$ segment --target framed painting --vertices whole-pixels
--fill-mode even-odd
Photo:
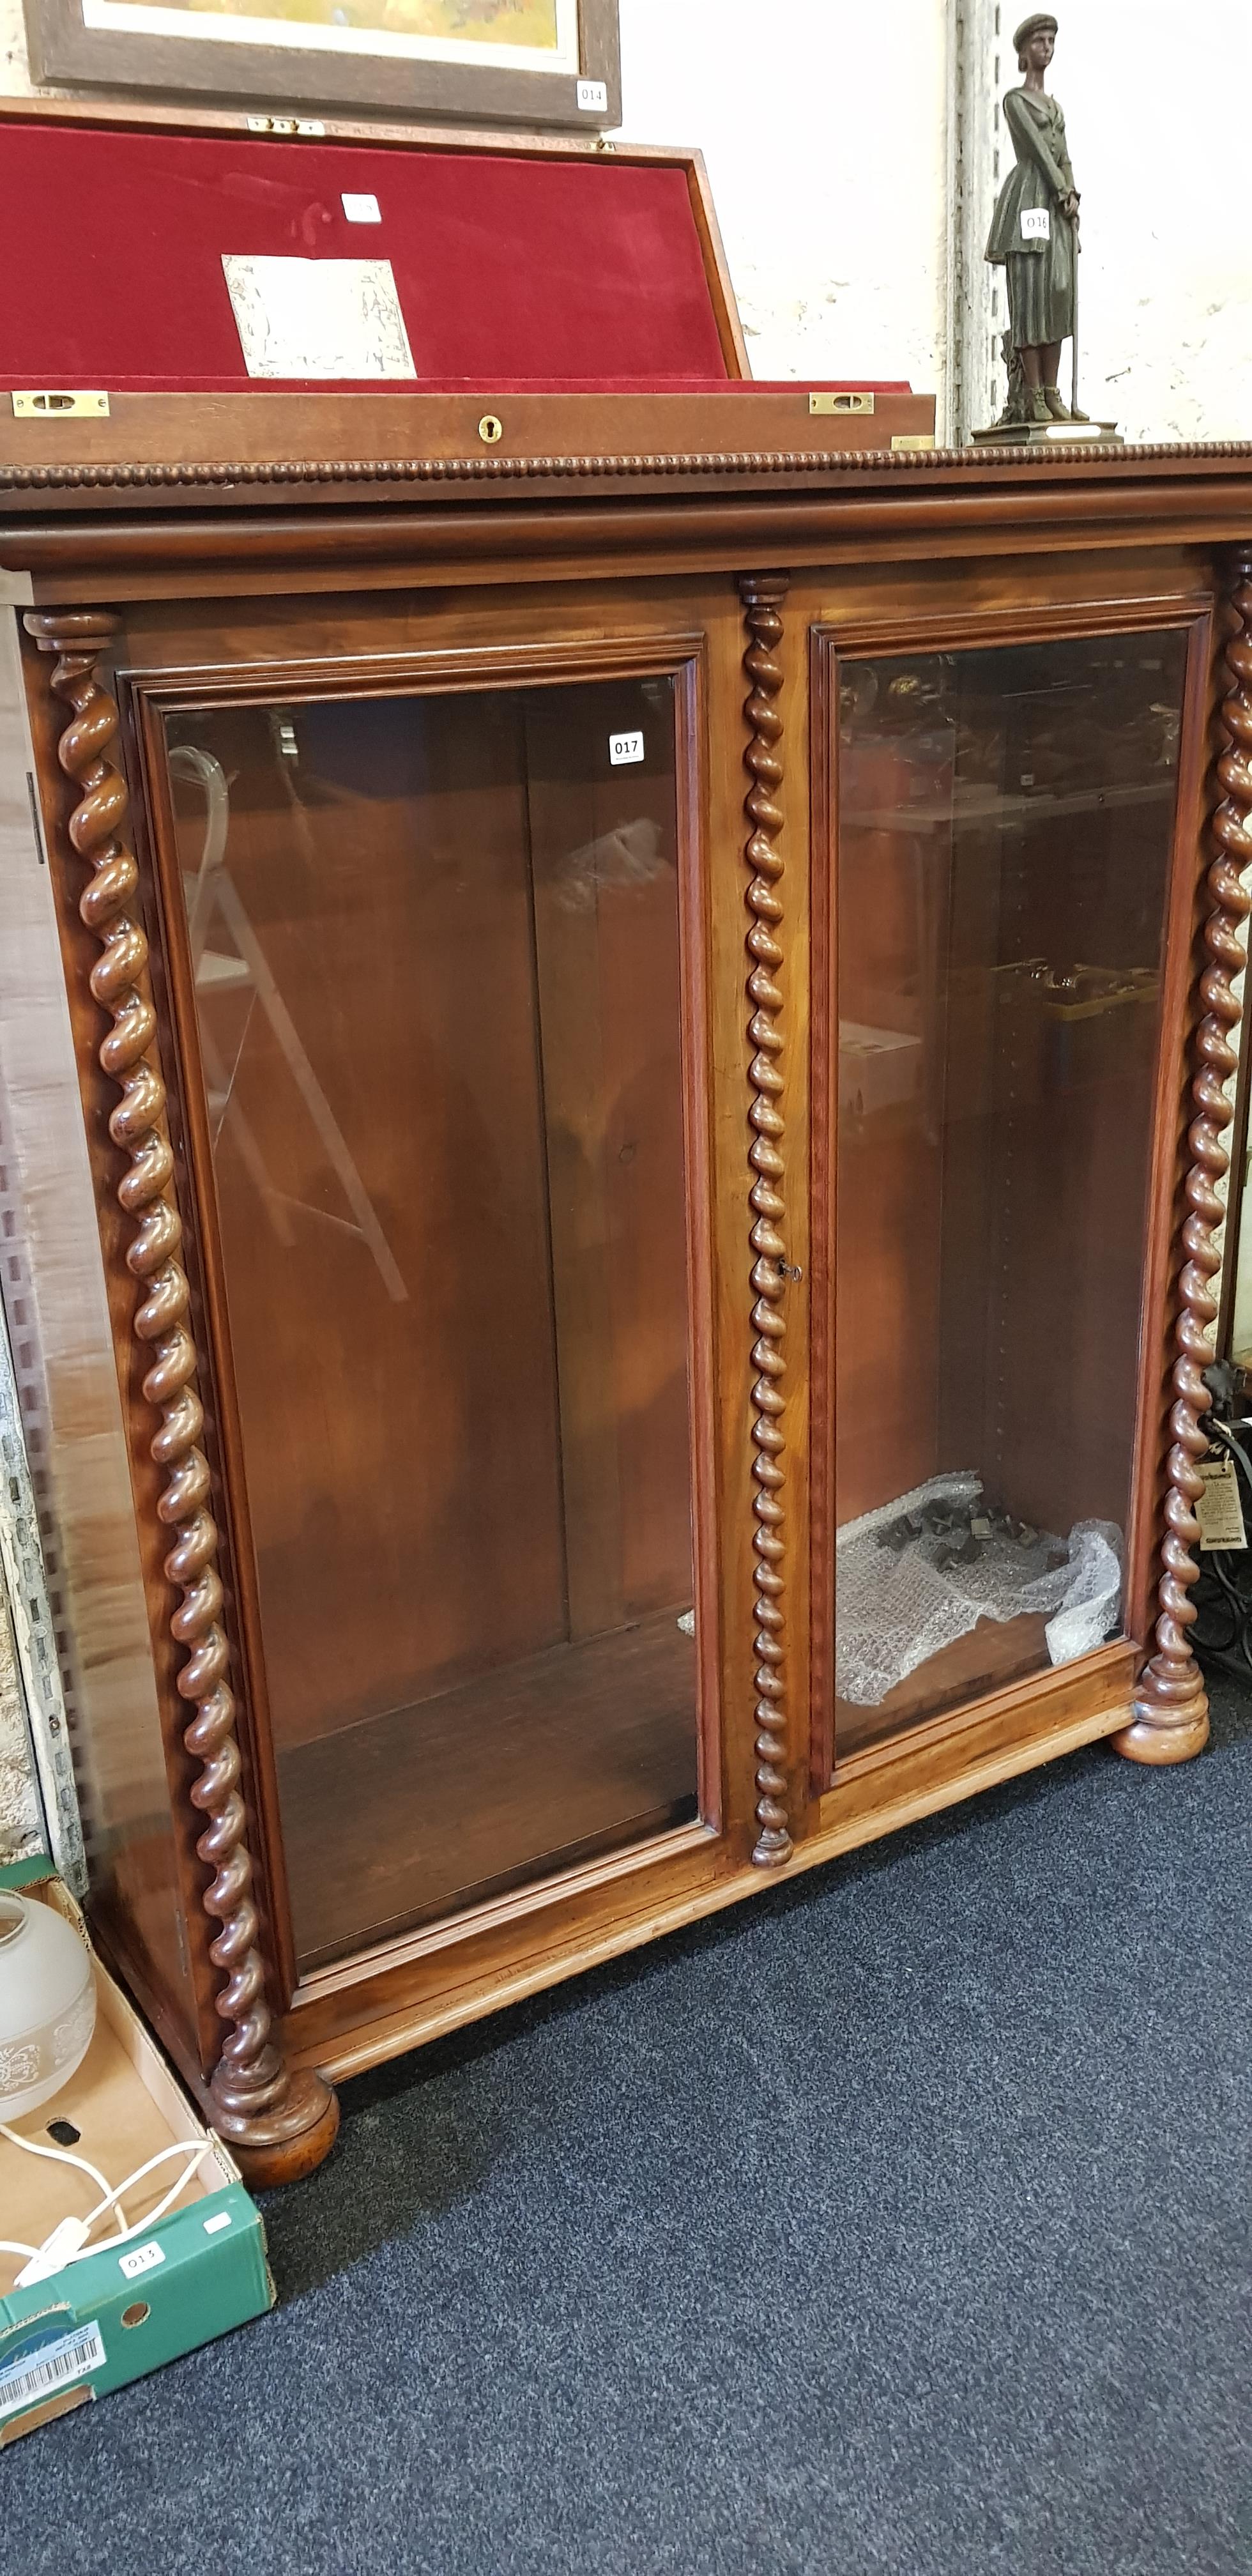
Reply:
[[[263,101],[278,115],[292,111],[368,112],[464,121],[477,125],[601,130],[620,121],[618,0],[24,0],[32,75],[36,81],[185,96],[207,92],[243,103]]]

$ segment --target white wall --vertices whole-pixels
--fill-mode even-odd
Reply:
[[[1090,360],[1083,376],[1092,412],[1110,401],[1126,435],[1139,440],[1252,437],[1252,256],[1239,209],[1242,111],[1252,91],[1252,10],[1245,0],[1057,0],[1060,31],[1052,83],[1065,108],[1075,173],[1084,198],[1080,330]],[[1018,23],[1009,0],[1004,23]],[[1019,78],[1014,63],[1004,85]]]
[[[31,94],[33,86],[29,76],[22,5],[22,0],[0,0],[0,95],[26,96]]]
[[[1252,438],[1252,258],[1237,216],[1222,212],[1222,169],[1233,170],[1234,146],[1223,140],[1222,124],[1237,128],[1238,106],[1252,91],[1252,7],[1247,0],[1057,0],[1059,37],[1051,84],[1065,109],[1073,162],[1083,198],[1080,322],[1082,394],[1087,409],[1117,419],[1125,435],[1136,440]],[[1027,0],[946,0],[946,27],[966,129],[963,223],[954,201],[948,217],[962,252],[956,281],[967,335],[965,369],[970,425],[994,417],[1003,399],[1003,371],[989,362],[1006,323],[1003,273],[987,271],[982,256],[998,184],[1012,165],[1011,147],[999,121],[999,100],[1021,80],[1010,38]]]
[[[946,0],[762,0],[621,0],[624,135],[632,140],[688,142],[704,150],[756,376],[907,376],[921,389],[938,385],[944,341]]]
[[[943,392],[948,211],[945,190],[947,61],[950,26],[967,19],[974,48],[973,73],[994,90],[997,63],[993,0],[621,0],[625,134],[632,139],[694,143],[704,148],[757,375],[907,375],[918,386]],[[1252,0],[1056,0],[1061,25],[1053,84],[1064,105],[1083,203],[1082,331],[1087,408],[1113,411],[1132,438],[1252,437],[1252,261],[1239,205],[1240,103],[1252,95]],[[29,92],[20,0],[0,0],[0,91]],[[1026,0],[1000,0],[999,91],[1019,80],[1009,38]],[[995,191],[982,151],[968,179],[977,194],[976,235]]]

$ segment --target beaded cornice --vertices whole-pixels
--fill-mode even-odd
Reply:
[[[0,490],[217,489],[264,486],[457,483],[499,485],[531,482],[705,476],[740,478],[822,474],[835,476],[871,472],[916,476],[941,470],[984,471],[1001,467],[1098,465],[1112,471],[1158,461],[1231,460],[1252,463],[1252,442],[1227,442],[1104,447],[1084,443],[921,450],[760,451],[564,456],[205,461],[0,465]]]

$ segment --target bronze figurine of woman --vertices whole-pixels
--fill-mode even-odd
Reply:
[[[1017,162],[1000,191],[987,246],[987,260],[1006,268],[1012,350],[1022,373],[1019,387],[1011,387],[1007,417],[1033,422],[1083,420],[1087,416],[1067,407],[1058,389],[1061,344],[1076,332],[1080,201],[1068,155],[1063,112],[1044,84],[1054,53],[1059,21],[1049,12],[1035,12],[1020,24],[1013,39],[1024,84],[1004,96],[1004,114]]]

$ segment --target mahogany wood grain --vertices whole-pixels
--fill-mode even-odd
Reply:
[[[389,1938],[408,1925],[470,1909],[501,1890],[555,1875],[594,1851],[617,1849],[693,1819],[696,1805],[692,1743],[695,1646],[676,1624],[687,1596],[633,1626],[557,1645],[474,1678],[419,1706],[396,1709],[315,1741],[293,1744],[280,1757],[283,1809],[295,1898],[297,1945],[304,1969]]]
[[[536,390],[504,380],[455,390],[397,388],[386,395],[325,390],[228,392],[208,385],[199,395],[111,390],[109,416],[70,421],[58,415],[6,419],[0,394],[0,493],[62,484],[136,494],[155,484],[172,498],[225,487],[244,494],[272,483],[419,486],[434,497],[453,497],[469,483],[496,493],[513,485],[565,481],[644,486],[670,470],[683,479],[716,472],[718,456],[758,459],[792,457],[792,473],[874,443],[889,453],[894,439],[931,435],[935,399],[906,392],[876,391],[872,430],[867,414],[813,414],[807,384],[749,389],[732,379],[720,392]],[[498,442],[486,449],[478,426],[488,408],[500,424]],[[310,460],[322,460],[324,473],[309,473]],[[355,447],[345,432],[355,419]]]
[[[191,1293],[205,1415],[203,1439],[219,1500],[219,1563],[225,1592],[224,1617],[231,1638],[245,1798],[272,1990],[284,2010],[294,1992],[296,1969],[277,1781],[274,1726],[267,1664],[262,1650],[249,1495],[233,1371],[218,1362],[228,1331],[217,1204],[204,1179],[211,1165],[209,1091],[200,1049],[192,961],[179,929],[186,915],[170,778],[150,710],[117,682],[125,757],[138,785],[135,820],[154,991],[162,1024],[168,1026],[167,1111],[179,1190],[191,1220],[184,1230],[184,1255]]]
[[[527,134],[519,137],[492,127],[425,125],[415,121],[341,116],[323,119],[321,135],[286,135],[279,139],[296,150],[311,142],[368,140],[372,147],[427,148],[475,157],[485,152],[527,156],[596,157],[604,148],[594,130],[576,134]],[[21,96],[7,94],[0,98],[0,121],[83,124],[98,129],[147,130],[177,134],[248,132],[248,109],[241,104],[211,107],[200,102],[138,98]],[[666,163],[696,161],[701,156],[680,146],[615,143],[614,150],[631,159]]]
[[[5,985],[0,1028],[0,1279],[19,1381],[23,1427],[45,1558],[67,1720],[79,1744],[90,1743],[97,1904],[112,1904],[127,1923],[133,1946],[173,1994],[173,2010],[193,2027],[197,2018],[185,1915],[201,1918],[189,1812],[172,1789],[157,1697],[152,1638],[97,1213],[111,1209],[124,1227],[111,1185],[121,1166],[105,1124],[117,1094],[97,1062],[100,1021],[88,982],[100,950],[77,912],[78,870],[72,889],[48,861],[48,836],[31,796],[32,777],[57,782],[56,805],[64,813],[69,787],[56,755],[65,709],[47,688],[47,665],[13,618],[0,632],[0,965]],[[127,1348],[132,1284],[121,1258],[106,1265],[127,1283],[117,1302],[118,1348]],[[106,1147],[107,1171],[91,1156],[83,1121],[87,1102],[89,1131]],[[144,1836],[134,1832],[138,1816],[151,1821]]]
[[[765,1882],[748,1855],[717,1868],[708,1841],[695,1831],[572,1874],[542,1921],[534,1900],[505,1898],[463,1926],[453,1961],[445,1928],[398,1945],[387,1970],[376,1955],[358,1961],[348,1979],[329,1972],[308,1982],[287,2024],[288,2044],[297,2063],[317,2060],[342,2079],[759,1893]],[[915,1738],[866,1749],[850,1757],[780,1874],[793,1877],[1114,1732],[1126,1712],[1134,1679],[1131,1650],[1115,1646],[1071,1669],[1008,1687],[916,1732]]]
[[[1175,764],[1145,770],[1137,742],[1150,696],[1180,710],[1188,639],[1185,629],[1136,629],[1128,674],[1124,646],[1091,639],[1068,646],[1069,697],[1061,742],[1021,737],[1016,763],[1034,768],[1062,757],[1068,782],[1089,801],[1058,824],[1026,802],[1006,839],[964,830],[961,877],[1007,914],[1010,925],[969,926],[951,952],[953,987],[967,991],[966,1022],[950,1053],[948,1171],[981,1175],[983,1206],[948,1198],[944,1260],[950,1287],[943,1375],[949,1392],[941,1443],[945,1460],[975,1460],[993,1493],[1031,1524],[1064,1534],[1080,1518],[1128,1526],[1133,1460],[1156,1066],[1162,1034],[1161,991],[1178,781]],[[1053,996],[1028,967],[1032,957],[1063,966],[1087,959],[1117,970],[1131,995],[1102,1010]],[[1137,801],[1118,807],[1118,786],[1126,784]]]
[[[828,1109],[809,1138],[809,1080],[822,1104],[833,990],[821,938],[828,850],[819,813],[808,845],[805,638],[816,624],[868,649],[931,650],[943,631],[960,643],[1171,623],[1193,629],[1188,741],[1206,702],[1200,630],[1211,599],[1214,545],[1241,541],[1252,509],[1252,455],[1168,455],[1104,464],[817,463],[804,490],[762,464],[665,477],[539,475],[433,487],[355,480],[227,487],[84,486],[11,494],[2,555],[33,566],[37,595],[123,611],[119,684],[137,745],[209,684],[224,704],[278,711],[293,688],[385,695],[408,656],[407,686],[476,690],[531,683],[540,664],[562,680],[647,670],[678,673],[683,1062],[695,1515],[696,1662],[702,1695],[701,1821],[579,1860],[558,1840],[556,1871],[305,1971],[282,2026],[293,2064],[355,2070],[759,1889],[756,1840],[750,1401],[744,1250],[752,1224],[744,1039],[743,624],[737,577],[787,561],[793,574],[781,640],[789,756],[780,796],[787,860],[784,1094],[789,1258],[807,1277],[789,1284],[786,1379],[788,1685],[794,1743],[782,1765],[794,1871],[1124,1725],[1130,1713],[1134,1649],[1123,1646],[912,1722],[903,1737],[844,1752],[833,1789],[798,1758],[807,1707],[828,1731],[834,1691],[821,1625],[833,1542],[820,1357],[810,1384],[808,1275],[832,1218]],[[1160,1446],[1152,1415],[1166,1334],[1181,1089],[1171,1073],[1185,1034],[1194,859],[1179,842],[1163,994],[1167,1042],[1158,1064],[1140,1406],[1140,1547],[1153,1543]],[[105,1106],[81,949],[66,941],[89,1123]],[[217,1368],[212,1241],[191,1201],[198,1264],[191,1262],[196,1347]],[[119,1350],[132,1347],[105,1163],[96,1155]],[[154,1995],[170,2044],[194,2077],[197,2060],[175,1996]],[[180,1134],[194,1137],[194,1060],[169,1063]],[[56,838],[60,792],[46,724],[39,736],[41,790]],[[206,1377],[211,1426],[233,1486],[222,1385]],[[156,980],[165,1048],[180,1016],[175,976]],[[251,1824],[264,1807],[261,1769],[244,1764]],[[227,1554],[234,1570],[247,1549],[244,1495]],[[810,873],[819,935],[811,986],[807,932]],[[274,1991],[282,1987],[274,1928],[262,1925]],[[133,771],[155,813],[151,767]],[[124,1356],[121,1372],[136,1422],[139,1402]],[[226,1607],[238,1617],[241,1587],[232,1571]],[[154,1611],[154,1665],[168,1656]],[[141,1942],[126,1973],[143,1984]],[[274,839],[265,864],[289,867]]]
[[[743,759],[751,781],[745,800],[747,823],[748,1003],[750,1167],[752,1368],[753,1518],[757,1791],[754,1863],[769,1868],[786,1860],[792,1848],[787,1809],[788,1717],[785,1686],[788,1459],[783,1429],[787,1290],[792,1269],[785,1192],[788,1176],[783,1098],[784,992],[783,810],[777,798],[783,779],[783,667],[776,657],[787,585],[785,573],[740,578],[748,637],[743,662],[750,689],[743,712],[749,735]]]
[[[1142,578],[1145,541],[1168,534],[1169,551],[1224,540],[1252,519],[1252,448],[1245,458],[1129,450],[1119,482],[1074,465],[1045,478],[1036,467],[1003,465],[989,478],[948,457],[921,476],[927,458],[815,459],[810,493],[790,497],[753,458],[741,460],[743,493],[719,493],[716,473],[665,495],[583,503],[560,477],[535,482],[536,508],[453,488],[442,508],[431,491],[421,510],[398,505],[388,484],[363,485],[357,510],[338,508],[316,475],[279,510],[263,486],[242,546],[221,504],[247,505],[254,486],[231,475],[207,515],[196,516],[202,496],[165,488],[161,513],[145,515],[145,494],[84,487],[72,509],[49,506],[49,469],[33,469],[30,489],[7,491],[8,520],[0,523],[0,560],[31,575],[36,600],[185,599],[191,585],[202,599],[381,589],[681,577],[769,559],[773,537],[794,567],[890,568],[903,598],[919,562],[935,567],[965,558],[959,586],[997,597],[984,577],[993,566],[1002,581],[997,598],[1038,595],[1038,555],[1126,548]]]
[[[1203,928],[1204,967],[1198,988],[1203,1014],[1196,1032],[1183,1223],[1178,1245],[1184,1260],[1177,1283],[1169,1450],[1153,1653],[1139,1679],[1133,1723],[1117,1737],[1118,1750],[1137,1761],[1157,1766],[1183,1761],[1202,1750],[1210,1731],[1207,1696],[1188,1632],[1197,1615],[1189,1593],[1197,1581],[1200,1528],[1194,1507],[1203,1489],[1198,1468],[1210,1445],[1201,1425],[1211,1403],[1203,1372],[1215,1355],[1212,1330],[1220,1309],[1214,1283],[1221,1268],[1220,1234],[1227,1213],[1219,1187],[1230,1167],[1224,1136],[1235,1116],[1231,1088],[1240,1066],[1235,1036],[1243,1016],[1242,979],[1248,959],[1243,932],[1252,904],[1243,876],[1252,860],[1252,550],[1244,549],[1233,558],[1227,634],[1223,644],[1229,685],[1220,710],[1224,740],[1216,771],[1221,794],[1209,828],[1216,850],[1207,872],[1206,892],[1212,906]]]
[[[1204,917],[1210,777],[1223,741],[1219,711],[1227,683],[1217,613],[1220,597],[1217,582],[1190,627],[1179,753],[1179,779],[1163,959],[1143,1300],[1144,1318],[1161,1317],[1169,1327],[1183,1178],[1189,1152],[1186,1127],[1191,1051],[1202,1006],[1196,982],[1196,962]],[[1126,1634],[1146,1644],[1155,1621],[1159,1542],[1166,1494],[1173,1333],[1145,1330],[1141,1337],[1134,1479],[1127,1549]]]
[[[1105,830],[1100,814],[1074,820],[1061,861],[1024,879],[1033,911],[1019,924],[1021,952],[1065,955],[1071,929],[1084,955],[1104,956],[1121,906],[1126,961],[1161,969],[1156,1010],[1135,1009],[1108,1061],[1092,1059],[1090,1035],[1057,1105],[1043,1076],[1045,1030],[1032,987],[1000,992],[995,1008],[1014,1044],[1014,1156],[1034,1173],[1000,1214],[980,1259],[975,1249],[986,1228],[986,1118],[979,1116],[979,1073],[994,1039],[985,1015],[1000,979],[966,971],[995,964],[994,915],[968,912],[951,922],[937,952],[950,958],[949,1127],[940,1200],[927,1199],[922,1135],[903,1114],[878,1118],[863,1157],[847,1131],[839,1168],[840,1224],[846,1231],[844,1343],[855,1355],[840,1411],[841,1522],[945,1465],[977,1465],[1018,1513],[1061,1530],[1082,1514],[1128,1524],[1127,1618],[1135,1635],[1155,1465],[1141,1358],[1136,1424],[1130,1377],[1114,1403],[1095,1321],[1124,1310],[1120,1347],[1150,1352],[1164,1208],[1161,1127],[1183,994],[1186,937],[1176,865],[1163,949],[1159,881],[1165,849],[1154,808],[1136,835],[1128,823],[1110,857],[1082,851],[1081,833]],[[1146,635],[1188,666],[1175,825],[1159,824],[1186,839],[1195,791],[1194,718],[1210,608],[1187,565],[1173,589],[1134,579],[1083,599],[1067,568],[1062,599],[1037,580],[1029,612],[1001,598],[1002,574],[983,575],[980,605],[884,597],[871,615],[853,594],[814,639],[814,805],[818,844],[833,855],[836,777],[834,649],[852,659],[1086,636]],[[835,1240],[833,1144],[819,1142],[814,1171],[818,1207],[814,1405],[826,1441],[814,1486],[820,1526],[828,1528],[836,1474],[832,1412],[833,1286],[826,1247]],[[868,879],[873,899],[862,919],[841,919],[849,991],[871,992],[894,942],[890,834]],[[815,1683],[814,1777],[829,1777],[833,1663],[825,1543],[814,1557]],[[834,1138],[835,915],[828,898],[814,970],[819,1095]],[[931,1418],[938,1316],[925,1308],[928,1205],[944,1208],[946,1400],[942,1423]],[[1003,1339],[1005,1296],[1013,1321],[1014,1364],[997,1379],[990,1415],[978,1390]],[[916,1675],[884,1704],[889,1719],[914,1727],[925,1706],[925,1678]],[[868,811],[908,808],[887,776],[861,779],[855,801]],[[1081,1278],[1085,1302],[1062,1338],[1054,1327],[1065,1278]],[[839,1722],[858,1744],[879,1731],[877,1714],[838,1702]],[[1041,1242],[1036,1212],[1071,1166],[1073,1185]],[[876,1228],[864,1188],[894,1192],[894,1220]],[[1131,1146],[1150,1103],[1152,1179]],[[936,1705],[949,1704],[947,1657],[933,1667]],[[895,1476],[883,1463],[886,1445],[906,1461]],[[1052,1433],[1062,1415],[1070,1427],[1061,1453]],[[1161,690],[1173,703],[1178,673]]]
[[[753,1663],[752,1449],[746,1436],[752,1379],[745,1251],[751,1226],[745,1042],[744,845],[743,609],[732,575],[694,591],[706,633],[704,710],[692,791],[702,815],[704,870],[701,977],[705,1006],[701,1045],[709,1108],[707,1156],[711,1330],[707,1347],[712,1555],[708,1571],[716,1610],[703,1631],[716,1653],[720,1738],[716,1748],[717,1805],[701,1811],[721,1826],[722,1840],[708,1866],[722,1868],[728,1848],[747,1863],[756,1834]]]
[[[116,705],[98,681],[98,662],[116,634],[116,619],[88,611],[24,620],[41,653],[54,657],[48,685],[69,711],[57,754],[79,797],[64,825],[63,864],[84,859],[92,870],[78,907],[103,952],[90,980],[95,1001],[114,1023],[98,1048],[100,1066],[122,1095],[109,1120],[113,1141],[130,1159],[115,1193],[131,1229],[125,1261],[140,1290],[130,1329],[146,1357],[142,1395],[159,1420],[149,1451],[163,1483],[156,1511],[171,1544],[163,1570],[182,1600],[168,1614],[169,1635],[186,1656],[178,1665],[175,1688],[194,1711],[181,1734],[194,1771],[186,1795],[204,1823],[195,1846],[203,1871],[201,1910],[219,1927],[207,1950],[216,1979],[212,2005],[225,2030],[205,2064],[220,2133],[275,2177],[327,2151],[339,2122],[334,2094],[314,2072],[292,2073],[280,2050],[266,1996],[235,1726],[208,1464],[198,1444],[204,1421],[197,1386],[199,1357],[188,1328],[189,1289],[179,1258],[183,1239],[165,1111],[165,1091],[155,1057],[156,1021],[147,976],[148,944],[134,910],[139,874],[125,835],[129,794],[111,755],[119,726]]]
[[[918,1105],[865,1115],[849,1103],[839,1123],[835,1245],[839,1278],[840,1395],[834,1411],[839,1523],[854,1519],[921,1483],[943,1464],[938,1429],[939,1321],[943,1221],[951,1199],[952,1175],[943,1137],[943,1046],[925,1047],[925,1071],[936,1091]],[[866,1024],[910,1022],[919,1051],[938,1007],[953,1008],[936,971],[952,900],[951,877],[928,868],[915,840],[890,828],[853,828],[843,828],[838,863],[837,991],[841,1018]],[[897,754],[857,756],[849,745],[836,755],[846,813],[874,804],[907,812],[912,782]]]
[[[405,701],[367,701],[368,731],[305,698],[283,701],[299,732],[300,760],[285,759],[258,709],[179,714],[174,733],[209,746],[234,780],[227,858],[230,885],[339,1123],[360,1185],[382,1229],[379,1258],[364,1240],[284,1054],[280,1028],[251,998],[203,993],[197,1015],[203,1038],[245,1044],[211,1165],[221,1257],[230,1364],[239,1406],[274,1739],[283,1747],[445,1688],[477,1660],[536,1652],[561,1633],[564,1587],[546,1237],[541,1217],[544,1145],[534,1077],[536,1042],[516,715],[440,696],[438,732],[407,745]],[[174,872],[165,874],[170,953],[186,944],[181,878],[199,859],[205,808],[185,787]],[[254,1156],[277,1190],[282,1233],[258,1191]],[[234,951],[227,919],[213,915],[208,951]],[[406,785],[413,759],[425,778],[420,816]],[[447,922],[442,940],[425,936],[435,909]],[[507,1457],[494,1426],[511,1425]]]
[[[348,703],[333,695],[336,664],[233,670],[179,671],[176,685],[132,680],[162,858],[164,952],[181,1032],[219,1415],[227,1426],[249,1664],[263,1677],[279,1749],[355,1726],[419,1743],[438,1692],[574,1637],[692,1599],[680,1031],[699,1021],[682,1007],[674,913],[674,713],[667,679],[647,679],[646,762],[599,786],[608,732],[640,713],[639,673],[677,665],[679,772],[694,740],[687,645],[668,637],[353,661]],[[204,805],[188,788],[178,844],[164,769],[164,721],[234,778],[228,882],[297,1028],[310,1032],[398,1268],[400,1304],[376,1293],[369,1332],[359,1329],[363,1248],[336,1222],[309,1237],[317,1296],[292,1299],[257,1173],[281,1176],[282,1237],[304,1241],[322,1186],[290,1169],[312,1143],[272,1034],[256,1012],[230,1097],[246,1118],[247,1156],[204,1126],[199,1021],[182,891],[199,859]],[[552,1798],[557,1823],[536,1828],[536,1861],[586,1834],[558,1821],[592,1708],[569,1689],[548,1733],[528,1814]],[[702,951],[700,834],[685,786],[680,855],[688,983]],[[392,1913],[430,1911],[423,1854],[395,1807],[379,1868],[409,1882]],[[481,1731],[470,1724],[473,1689],[460,1689],[462,1781],[489,1787],[498,1760],[487,1681]],[[656,1728],[660,1781],[643,1815],[672,1809],[671,1771],[693,1788],[690,1693],[669,1755]],[[522,1123],[482,1171],[462,1131],[469,1101]],[[318,1907],[318,1853],[278,1819],[294,1871],[297,1927]],[[501,1233],[502,1173],[509,1204],[536,1212],[526,1295]],[[427,1065],[410,1098],[405,1069],[417,1029],[433,1035],[442,1082]],[[550,1190],[557,1361],[550,1350],[543,1189]],[[420,811],[395,772],[426,738]],[[492,681],[563,680],[560,690],[478,696]],[[444,939],[427,944],[432,867],[441,874]],[[692,1065],[687,1123],[695,1150],[704,1113],[700,1068]],[[437,1488],[405,1463],[424,1454],[455,1462]],[[481,1876],[517,1874],[516,1836],[503,1856],[486,1848]],[[492,1401],[472,1392],[493,1352],[500,1380]],[[426,701],[393,694],[413,678],[446,684]],[[278,709],[289,753],[267,749]],[[309,1451],[310,1389],[324,1437]],[[527,1313],[532,1353],[514,1386]],[[528,789],[518,803],[523,720]],[[526,1462],[548,1457],[547,1489]]]
[[[703,154],[695,150],[685,156],[689,198],[697,233],[700,238],[726,372],[731,379],[750,379],[753,372]],[[921,425],[933,434],[933,417]],[[615,142],[612,148],[616,156],[623,148]],[[628,159],[635,147],[627,147]]]
[[[681,1063],[682,999],[676,892],[675,726],[670,691],[658,684],[610,704],[596,685],[530,692],[525,703],[526,779],[561,1431],[570,1634],[614,1628],[665,1603],[692,1600],[688,1339]],[[604,781],[604,736],[613,729],[641,731],[644,757]],[[607,853],[584,861],[582,881],[571,878],[570,853]]]
[[[536,422],[616,423],[618,400],[644,405],[657,434],[629,450],[547,436],[533,453],[425,455],[395,437],[401,402],[441,403],[440,395],[389,396],[368,456],[345,432],[369,394],[217,394],[205,458],[143,457],[87,419],[66,442],[62,420],[49,440],[31,441],[29,421],[0,422],[0,488],[11,516],[35,520],[24,541],[46,563],[55,561],[56,527],[43,525],[49,494],[73,494],[84,518],[120,518],[123,527],[93,527],[85,569],[120,559],[127,518],[143,527],[155,493],[163,519],[194,520],[202,554],[216,517],[246,508],[276,554],[284,526],[289,557],[304,551],[335,570],[353,532],[371,564],[387,558],[381,534],[408,534],[403,508],[433,513],[444,543],[491,562],[492,579],[527,579],[528,567],[507,570],[517,553],[572,553],[591,567],[613,528],[630,533],[637,569],[659,570],[665,529],[684,550],[670,570],[743,560],[773,531],[797,568],[861,558],[866,537],[880,539],[879,553],[916,563],[919,551],[894,541],[921,536],[931,557],[960,559],[969,549],[945,507],[955,497],[977,526],[981,553],[1021,554],[1042,530],[1074,549],[1145,542],[1169,519],[1171,543],[1193,546],[1228,536],[1252,485],[1252,445],[1125,449],[1099,467],[1075,455],[1045,477],[1036,451],[1008,451],[990,467],[976,450],[893,452],[851,445],[839,424],[816,445],[725,435],[727,421],[762,424],[772,415],[756,406],[796,397],[731,388],[698,400],[696,443],[686,451],[664,443],[670,405],[688,396],[523,394]],[[315,455],[308,440],[278,442],[277,428],[311,418],[327,432]],[[560,531],[512,510],[518,500],[563,504]],[[393,515],[386,529],[348,518],[342,503],[387,504]],[[117,395],[118,403],[194,402],[199,415],[206,396]],[[193,433],[181,412],[169,422],[174,442]],[[702,555],[686,550],[697,531],[712,540]],[[286,513],[317,511],[293,532]],[[876,504],[889,492],[893,517],[885,523]],[[247,591],[246,566],[236,563],[236,588]],[[769,496],[769,523],[762,527],[758,505]],[[689,505],[716,496],[718,512]]]

